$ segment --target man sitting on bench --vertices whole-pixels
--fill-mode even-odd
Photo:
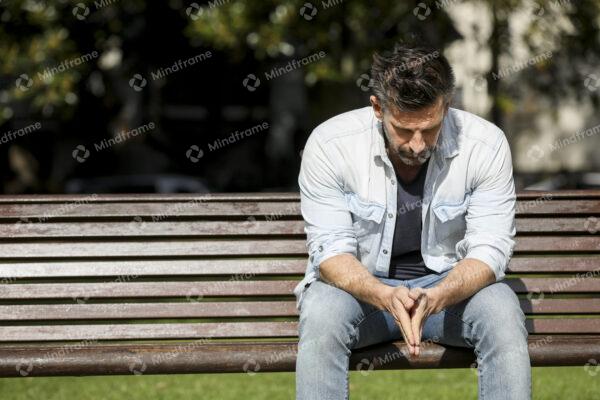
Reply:
[[[370,98],[371,106],[340,114],[319,125],[311,134],[304,149],[299,182],[309,257],[305,278],[294,288],[299,312],[299,349],[296,366],[296,399],[307,400],[347,399],[349,359],[352,349],[404,338],[411,357],[418,357],[424,340],[449,345],[473,348],[477,357],[479,399],[531,399],[531,375],[524,315],[514,292],[503,280],[514,246],[516,201],[510,148],[503,132],[493,124],[467,112],[449,107],[455,84],[452,68],[439,50],[421,46],[398,45],[392,51],[375,55],[372,70],[373,94]]]

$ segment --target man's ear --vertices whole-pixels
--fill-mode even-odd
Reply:
[[[448,110],[450,110],[450,100],[448,100],[444,106],[444,118],[445,118],[447,114],[448,116]]]
[[[383,119],[383,110],[381,104],[378,99],[375,95],[371,95],[369,98],[375,114],[376,118],[380,120],[381,122]]]
[[[446,116],[449,110],[450,103],[450,99],[447,99],[445,102],[444,113],[444,117]]]

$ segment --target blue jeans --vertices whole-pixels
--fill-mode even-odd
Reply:
[[[300,306],[298,354],[296,364],[296,400],[311,400],[349,399],[348,386],[349,358],[353,349],[384,342],[402,339],[402,334],[392,315],[358,299],[347,292],[317,279],[306,288]],[[517,296],[505,282],[501,281],[487,286],[472,296],[429,317],[424,324],[422,341],[430,341],[455,346],[473,348],[477,357],[478,371],[478,398],[490,400],[520,400],[531,399],[531,373],[524,314],[520,308]],[[393,286],[403,285],[407,287],[433,287],[445,277],[449,271],[439,274],[432,274],[406,281],[377,277],[381,282]]]

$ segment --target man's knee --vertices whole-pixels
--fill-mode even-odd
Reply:
[[[354,339],[355,333],[355,323],[361,312],[361,306],[357,299],[343,290],[318,280],[313,282],[304,295],[299,318],[299,332],[301,344],[307,343],[320,344],[326,346],[335,345],[349,347]]]
[[[467,307],[471,307],[473,335],[477,341],[500,353],[527,352],[527,338],[528,334],[525,325],[525,316],[520,307],[519,301],[513,290],[504,282],[496,282],[482,289],[472,297],[471,301]]]

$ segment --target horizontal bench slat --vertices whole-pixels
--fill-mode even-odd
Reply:
[[[287,322],[214,322],[192,323],[114,324],[80,325],[39,325],[17,326],[0,326],[0,342],[50,341],[89,340],[130,340],[153,339],[194,339],[207,338],[282,337],[297,337],[298,322],[294,321]],[[600,334],[600,318],[576,318],[546,319],[537,318],[526,320],[526,326],[528,331],[533,334]]]
[[[154,202],[158,203],[187,202],[197,202],[201,201],[216,202],[243,201],[255,202],[260,201],[279,201],[298,202],[300,198],[299,193],[295,192],[247,192],[235,193],[230,193],[147,193],[109,194],[54,194],[50,195],[40,194],[0,195],[0,203],[12,204],[51,203],[65,203],[80,202],[84,201],[90,203]],[[591,191],[585,191],[583,195],[590,197]],[[569,190],[566,194],[571,194]]]
[[[32,261],[10,262],[0,263],[0,278],[10,279],[19,278],[101,277],[112,276],[118,277],[169,276],[204,275],[234,275],[244,277],[267,275],[303,275],[306,269],[307,261],[304,255],[299,258],[250,259],[246,258],[234,259],[218,259],[214,258],[198,260],[167,259],[163,260],[141,260],[61,261],[62,260],[43,262]],[[600,271],[600,254],[596,255],[564,256],[515,256],[510,261],[508,273],[571,273],[595,271]]]
[[[5,377],[70,375],[132,375],[139,372],[145,375],[159,374],[217,372],[224,373],[295,371],[297,343],[200,343],[196,340],[176,343],[148,344],[87,344],[74,349],[57,344],[31,345],[5,345],[0,348],[0,376]],[[442,346],[437,344],[424,345],[419,357],[409,357],[406,345],[401,340],[353,350],[349,366],[352,371],[365,368],[365,360],[373,361],[375,370],[430,368],[469,368],[476,360],[472,349]],[[593,336],[574,337],[570,336],[529,336],[529,350],[532,366],[583,366],[600,353],[600,338]],[[64,352],[68,352],[68,357],[54,357]]]
[[[79,219],[100,218],[132,218],[136,217],[152,220],[163,220],[172,217],[226,217],[245,218],[253,216],[274,219],[285,217],[291,217],[300,218],[300,201],[205,201],[200,198],[188,201],[154,202],[150,201],[128,202],[91,202],[82,197],[79,202],[63,203],[36,203],[32,202],[14,203],[0,202],[0,218],[16,220],[24,219],[36,222],[46,222],[58,218],[64,219],[75,218]],[[579,216],[600,215],[600,205],[597,199],[571,199],[567,200],[529,200],[517,202],[516,216],[540,216],[544,215],[562,217],[566,215]]]
[[[70,299],[148,297],[154,298],[167,297],[187,297],[193,300],[203,296],[281,296],[292,295],[292,291],[298,281],[281,280],[237,281],[226,281],[146,282],[131,282],[69,283],[0,284],[0,298],[5,300],[26,299]],[[505,280],[516,293],[534,293],[536,299],[540,297],[540,293],[550,294],[555,293],[600,293],[600,278],[574,278],[570,281],[563,278],[510,278]]]
[[[269,240],[247,239],[241,240],[201,239],[157,240],[148,239],[133,241],[71,241],[63,240],[23,242],[18,243],[6,242],[0,242],[0,258],[44,258],[93,257],[97,258],[106,257],[149,257],[172,256],[189,256],[284,255],[307,255],[305,239],[289,239]],[[517,238],[515,252],[600,252],[600,235],[597,236],[580,236],[566,238],[545,236]]]
[[[306,241],[302,239],[286,239],[266,241],[262,240],[223,240],[181,239],[176,241],[170,240],[111,241],[78,242],[66,241],[15,243],[0,243],[0,258],[35,258],[102,257],[148,257],[171,256],[217,256],[254,255],[258,256],[273,255],[306,255]]]
[[[73,202],[85,199],[90,202],[161,202],[186,201],[299,201],[300,197],[298,192],[243,192],[239,193],[206,193],[198,194],[174,193],[142,194],[138,193],[128,194],[55,194],[51,195],[37,194],[0,195],[0,203],[12,203],[16,204],[27,203],[40,203]],[[515,193],[518,200],[529,200],[550,198],[555,199],[600,199],[600,190],[589,189],[547,190],[521,190]]]
[[[184,318],[241,317],[298,317],[295,301],[257,301],[235,302],[153,303],[76,304],[48,304],[0,306],[0,321],[50,320],[137,319]],[[528,314],[578,314],[593,313],[600,314],[600,298],[579,298],[577,299],[545,299],[541,301],[524,299],[520,299],[521,308]]]
[[[76,299],[83,300],[89,298],[145,297],[151,298],[170,297],[186,297],[193,301],[204,296],[273,296],[292,295],[292,290],[298,281],[215,281],[205,282],[115,282],[93,283],[52,283],[30,284],[10,284],[0,285],[0,298],[5,300],[20,299]]]
[[[164,221],[154,222],[141,219],[124,222],[56,222],[34,223],[0,223],[0,238],[64,238],[71,237],[75,238],[114,237],[181,236],[206,236],[217,237],[221,236],[280,235],[304,235],[304,223],[300,220],[273,220],[269,221],[261,219],[242,221]]]
[[[147,319],[170,318],[198,318],[221,317],[269,317],[294,316],[298,315],[294,301],[265,301],[261,302],[225,302],[161,303],[130,303],[108,304],[49,304],[0,306],[0,320],[5,321],[30,320],[67,320],[90,319],[131,319],[140,318]]]
[[[545,298],[542,299],[536,298],[530,299],[520,299],[520,303],[521,307],[526,314],[573,314],[600,313],[600,298],[587,298],[567,299]]]
[[[114,340],[137,339],[185,339],[218,338],[269,337],[292,337],[297,336],[297,322],[248,322],[214,323],[208,322],[206,323],[140,324],[70,325],[4,326],[0,326],[0,342],[83,340]]]
[[[538,334],[600,334],[600,318],[561,318],[549,319],[535,318],[526,320],[526,325],[528,332]]]
[[[582,200],[577,199],[575,200],[544,200],[540,199],[539,201],[517,201],[516,208],[516,215],[520,216],[533,215],[555,215],[563,218],[566,215],[584,215],[588,216],[592,214],[600,214],[600,205],[597,199],[591,200],[586,199]]]
[[[569,233],[576,233],[591,234],[596,226],[595,221],[590,219],[589,217],[574,217],[570,218],[550,217],[538,217],[526,218],[517,216],[515,219],[517,234],[517,236],[524,234],[537,233],[550,233],[554,234]],[[595,230],[600,231],[600,229]]]
[[[240,217],[261,216],[273,218],[300,216],[300,202],[294,202],[264,201],[248,202],[233,201],[229,202],[212,202],[198,201],[180,202],[174,201],[165,203],[152,202],[118,203],[92,203],[88,202],[74,203],[57,203],[41,204],[37,203],[13,204],[0,203],[0,217],[7,219],[17,219],[21,218],[30,219],[34,222],[47,222],[56,218],[98,218],[137,217],[150,220],[162,220],[172,217]]]
[[[299,275],[305,273],[307,262],[306,258],[290,259],[214,259],[192,260],[137,260],[125,261],[121,260],[109,261],[68,261],[38,262],[30,261],[14,263],[0,263],[0,278],[80,277],[124,276],[122,277],[153,276],[219,275],[232,275],[240,277],[248,277],[256,275]]]
[[[559,256],[538,255],[534,256],[513,256],[508,267],[508,272],[517,273],[569,273],[593,271],[600,271],[600,254],[595,255]]]
[[[593,236],[589,235],[586,236],[571,236],[567,237],[553,236],[526,236],[516,238],[515,253],[520,252],[596,252],[600,251],[600,235]]]
[[[304,237],[304,223],[301,219],[289,220],[278,218],[270,220],[261,217],[242,221],[227,221],[187,220],[171,221],[163,220],[155,222],[149,219],[142,218],[117,221],[106,221],[38,222],[22,223],[8,222],[0,223],[0,238],[62,238],[135,237],[163,237],[167,236],[190,237],[210,236],[211,237],[260,235],[265,236],[296,235]],[[595,226],[588,218],[547,218],[516,218],[517,236],[530,233],[574,233],[589,234]]]
[[[571,279],[559,278],[514,278],[506,279],[505,282],[517,293],[533,293],[536,299],[540,298],[539,293],[549,294],[558,293],[600,293],[600,278],[592,278],[572,277]]]

